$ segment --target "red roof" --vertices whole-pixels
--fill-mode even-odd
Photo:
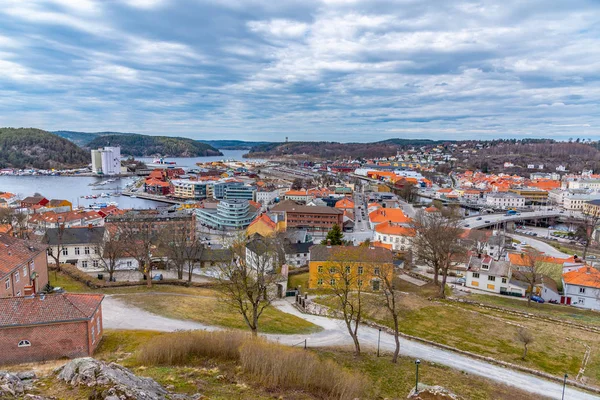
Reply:
[[[3,311],[0,314],[0,329],[5,327],[34,325],[41,324],[87,320],[91,319],[103,300],[104,295],[100,294],[84,294],[67,293],[63,294],[57,294],[47,295],[42,299],[41,295],[33,298],[29,297],[22,297],[0,298],[0,309]]]
[[[402,209],[396,208],[379,208],[369,214],[369,218],[372,223],[379,223],[389,221],[399,223],[405,223],[407,224],[413,222],[410,218],[405,215]]]
[[[269,218],[267,214],[262,214],[257,218],[251,222],[249,226],[252,226],[260,222],[266,224],[269,228],[274,229],[276,228],[276,224]]]
[[[375,227],[375,231],[382,234],[385,234],[401,236],[408,236],[413,237],[417,235],[415,229],[409,227],[403,226],[399,224],[387,221],[379,224]]]
[[[0,278],[10,273],[42,252],[46,251],[46,246],[36,241],[23,240],[4,234],[0,234]]]

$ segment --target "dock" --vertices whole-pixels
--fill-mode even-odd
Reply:
[[[181,201],[163,196],[155,195],[142,192],[122,191],[120,195],[126,196],[130,196],[128,197],[134,196],[141,199],[151,200],[171,204],[179,204],[177,205],[184,203]]]

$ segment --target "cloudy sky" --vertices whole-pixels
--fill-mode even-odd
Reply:
[[[460,139],[509,137],[600,138],[600,2],[579,0],[428,1],[414,0],[0,0],[0,126],[32,126],[50,130],[115,131],[251,140],[305,140],[372,141],[395,137]]]

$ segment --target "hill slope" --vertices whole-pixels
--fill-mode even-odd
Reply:
[[[90,161],[90,156],[88,152],[69,141],[43,130],[31,128],[0,128],[0,168],[10,167],[17,168],[34,168],[45,169],[86,166]]]
[[[219,150],[207,144],[190,139],[178,137],[154,136],[150,136],[135,134],[110,134],[97,137],[87,144],[91,148],[96,148],[106,146],[121,146],[121,154],[140,157],[160,155],[164,156],[177,157],[217,156],[222,154]]]

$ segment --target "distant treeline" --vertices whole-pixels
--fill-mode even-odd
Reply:
[[[160,155],[174,157],[184,157],[217,156],[223,154],[213,146],[190,139],[177,137],[156,136],[152,136],[133,134],[114,134],[110,135],[98,136],[89,143],[87,147],[96,148],[107,146],[120,146],[122,155],[129,155],[138,157]]]

